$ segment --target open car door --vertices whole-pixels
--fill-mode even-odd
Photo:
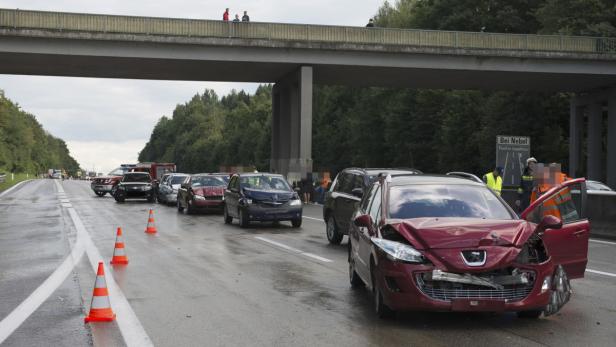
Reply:
[[[549,254],[555,263],[563,266],[569,278],[582,278],[586,269],[590,228],[590,224],[586,217],[586,186],[584,177],[564,182],[546,192],[521,213],[520,217],[538,225],[545,215],[554,215],[562,220],[562,229],[546,229],[542,238]]]

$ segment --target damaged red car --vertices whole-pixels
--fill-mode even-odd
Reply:
[[[380,317],[390,316],[398,310],[517,312],[519,316],[537,318],[542,314],[549,316],[559,311],[568,301],[571,295],[570,279],[583,278],[586,267],[590,226],[584,211],[586,199],[585,179],[571,180],[551,189],[534,202],[520,217],[499,197],[483,184],[462,178],[432,175],[393,175],[379,178],[365,195],[353,218],[349,233],[349,274],[352,287],[368,287],[373,293],[376,312]]]

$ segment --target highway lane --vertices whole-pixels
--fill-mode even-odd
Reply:
[[[585,345],[610,346],[616,338],[616,301],[614,297],[616,278],[588,273],[585,279],[573,282],[575,293],[571,301],[560,314],[546,319],[530,320],[519,319],[513,314],[464,314],[415,312],[402,314],[394,321],[378,320],[372,312],[372,299],[368,290],[352,290],[349,285],[346,257],[346,239],[340,247],[327,244],[319,206],[306,205],[304,224],[301,229],[292,229],[288,223],[255,225],[248,229],[241,229],[237,224],[225,225],[219,215],[188,215],[178,213],[175,208],[141,202],[116,203],[111,197],[96,198],[86,182],[66,181],[61,184],[104,259],[111,259],[116,227],[123,226],[130,264],[125,268],[114,267],[107,275],[114,277],[155,345],[398,345],[412,344],[474,346],[480,344],[533,345]],[[47,180],[29,183],[0,201],[1,235],[23,222],[23,216],[8,217],[20,208],[9,207],[16,201],[26,201],[41,191],[53,201],[54,184]],[[40,228],[34,223],[24,226],[30,232],[37,232],[36,236],[22,241],[28,248],[53,235],[65,233],[69,239],[73,232],[61,207],[56,204],[51,215],[48,205],[28,205],[28,217],[39,213],[47,216],[60,226]],[[37,271],[41,274],[19,296],[0,299],[0,319],[51,271],[69,251],[68,242],[50,246],[57,255],[47,268],[33,261],[17,269],[26,273]],[[71,300],[89,305],[94,277],[91,269],[83,262],[75,270]],[[613,258],[616,245],[591,243],[589,267],[601,271],[616,273],[616,266]],[[92,325],[91,334],[95,345],[123,344],[117,324]],[[82,322],[84,308],[69,305],[73,320],[65,320],[59,332],[70,329],[85,338],[74,345],[90,343],[88,329]],[[41,318],[38,311],[7,341],[18,346],[30,333],[25,327]],[[149,208],[154,208],[158,235],[144,234]],[[43,324],[42,337],[55,331]],[[13,284],[1,278],[0,289]],[[55,292],[40,309],[54,302]],[[331,261],[309,257],[305,252]],[[13,267],[15,263],[2,263],[3,267]],[[2,241],[0,250],[6,250]]]

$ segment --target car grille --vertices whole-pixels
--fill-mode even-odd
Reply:
[[[533,288],[533,283],[525,284],[507,285],[502,289],[497,289],[467,284],[455,283],[443,281],[425,281],[421,274],[416,274],[416,280],[419,288],[424,294],[433,299],[444,301],[450,301],[454,299],[501,299],[510,302],[520,301],[529,295]]]

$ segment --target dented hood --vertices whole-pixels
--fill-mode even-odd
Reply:
[[[458,218],[418,218],[410,220],[391,220],[389,224],[405,238],[416,248],[421,251],[440,269],[450,271],[465,272],[485,271],[502,267],[514,261],[519,253],[521,248],[534,232],[535,227],[524,220],[493,220]],[[478,267],[472,267],[465,263],[461,255],[463,250],[485,250],[487,255],[485,265]]]
[[[484,246],[510,246],[521,247],[534,232],[534,228],[527,222],[523,220],[492,220],[461,218],[417,218],[417,219],[398,221],[389,224],[395,229],[418,249],[463,248],[468,248]]]

